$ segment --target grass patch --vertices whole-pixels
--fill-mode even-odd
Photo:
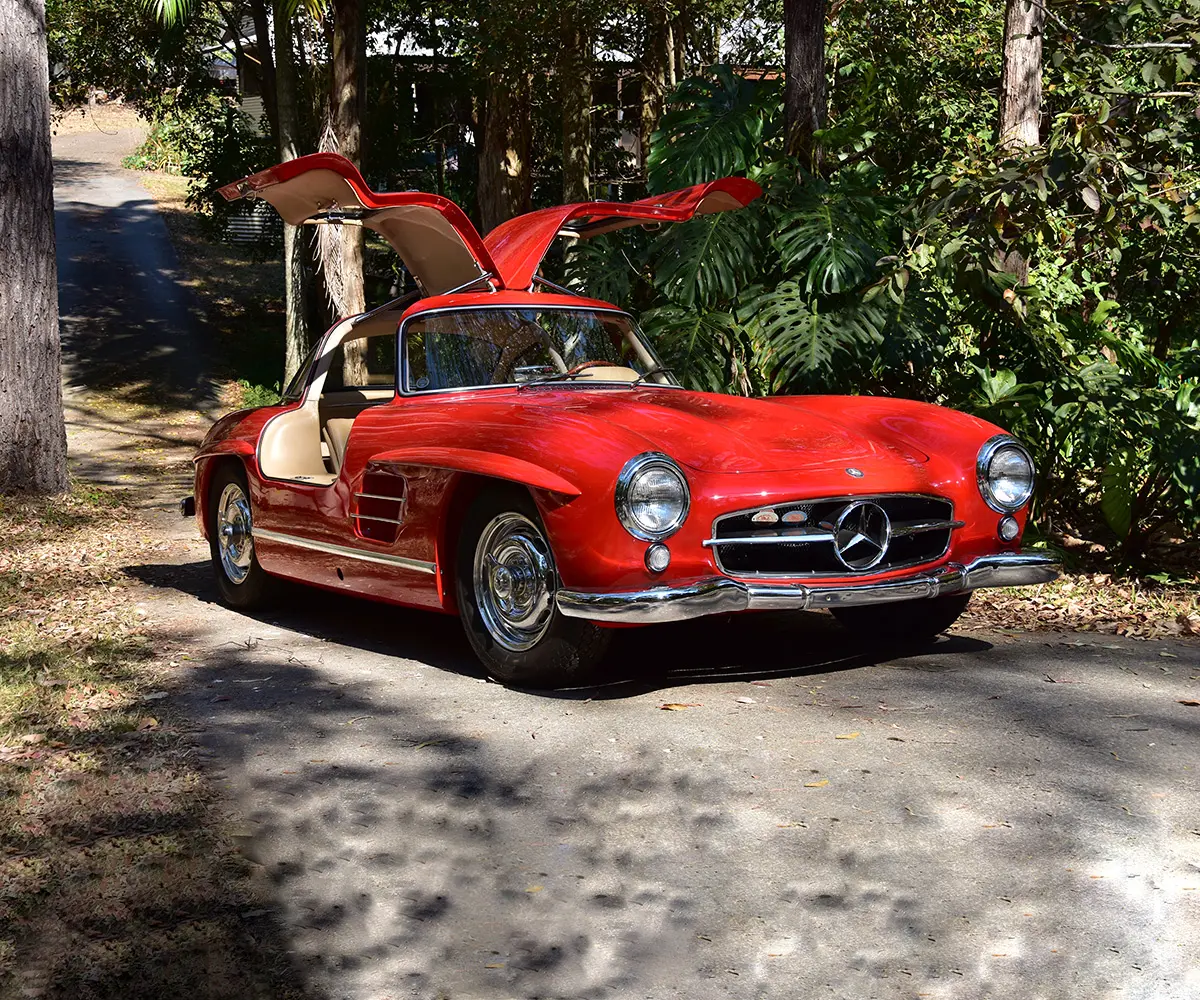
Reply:
[[[68,496],[41,500],[0,498],[0,636],[0,997],[152,999],[186,994],[206,998],[285,997],[301,995],[271,912],[270,886],[232,849],[217,797],[200,770],[187,723],[170,708],[171,668],[158,654],[162,642],[150,634],[136,600],[136,586],[119,567],[144,560],[159,543],[131,529],[126,497],[77,482]]]

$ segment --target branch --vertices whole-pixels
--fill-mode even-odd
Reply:
[[[1028,0],[1031,6],[1035,6],[1042,10],[1045,15],[1065,30],[1084,42],[1098,47],[1117,51],[1155,49],[1189,49],[1195,46],[1195,42],[1150,42],[1121,44],[1117,43],[1105,43],[1085,36],[1067,24],[1039,0]]]

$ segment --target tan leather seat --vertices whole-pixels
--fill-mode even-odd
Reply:
[[[346,446],[353,423],[353,418],[331,418],[326,421],[322,431],[322,439],[328,448],[331,470],[335,474],[339,472],[345,457]]]

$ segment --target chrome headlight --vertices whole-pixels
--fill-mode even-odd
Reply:
[[[991,508],[1002,513],[1010,513],[1018,510],[1028,502],[1033,492],[1035,471],[1031,456],[1024,446],[1008,435],[997,435],[984,443],[979,452],[977,460],[977,480],[980,491],[984,499]]]
[[[651,452],[637,456],[626,463],[618,478],[615,493],[616,513],[627,531],[636,538],[648,541],[660,541],[675,533],[686,519],[690,504],[690,493],[686,478],[677,464],[664,454]]]

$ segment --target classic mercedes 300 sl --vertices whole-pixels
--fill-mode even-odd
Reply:
[[[265,198],[289,223],[364,225],[385,238],[415,279],[419,291],[338,322],[321,338],[277,405],[232,413],[215,423],[195,458],[195,495],[183,502],[207,538],[220,595],[231,605],[247,609],[265,600],[276,577],[461,617],[469,643],[494,678],[521,685],[577,683],[601,657],[612,628],[743,612],[828,608],[845,625],[880,639],[928,638],[951,626],[977,588],[1043,583],[1059,572],[1052,558],[1019,550],[1035,476],[1027,448],[999,428],[961,412],[893,398],[809,396],[755,399],[690,391],[676,383],[630,315],[617,306],[571,293],[539,275],[543,257],[557,236],[584,238],[634,225],[673,222],[746,206],[762,192],[752,181],[731,177],[630,203],[591,202],[544,209],[510,220],[482,238],[454,203],[426,192],[373,193],[348,160],[316,153],[251,176],[222,189],[226,198]]]

